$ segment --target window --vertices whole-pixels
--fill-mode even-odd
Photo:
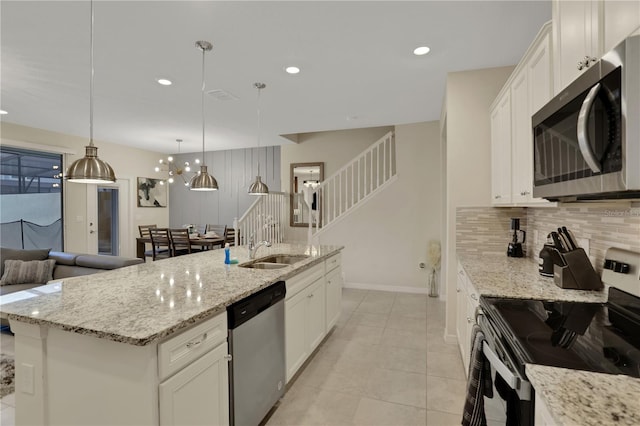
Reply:
[[[55,250],[62,250],[63,244],[62,221],[62,155],[1,146],[0,153],[0,243],[3,247],[22,248],[51,248]]]

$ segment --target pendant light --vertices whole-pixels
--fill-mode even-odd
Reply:
[[[104,183],[112,183],[116,181],[115,173],[109,164],[99,159],[97,155],[98,148],[93,144],[93,101],[94,79],[94,53],[93,30],[94,23],[93,0],[90,4],[91,17],[90,30],[90,61],[91,65],[90,80],[90,118],[89,122],[90,138],[90,144],[84,147],[86,151],[84,157],[75,161],[68,167],[65,179],[70,182],[77,183],[95,184]]]
[[[176,175],[181,178],[185,186],[190,186],[185,176],[191,172],[191,166],[189,162],[185,161],[183,166],[179,166],[174,161],[173,155],[166,158],[161,158],[159,161],[160,166],[155,166],[155,172],[167,172],[168,175],[167,182],[171,184],[174,183]],[[181,145],[182,139],[176,139],[178,146],[178,156],[181,152]],[[159,184],[163,185],[165,181],[161,180]],[[199,164],[200,162],[197,158],[195,163]]]
[[[201,96],[202,118],[202,147],[203,161],[200,172],[189,181],[190,190],[197,191],[213,191],[218,190],[218,184],[215,178],[207,172],[207,167],[204,162],[205,150],[205,118],[204,105],[205,83],[205,52],[212,50],[212,43],[205,41],[196,41],[195,46],[202,51],[202,85]]]
[[[258,106],[257,110],[258,122],[258,154],[257,171],[257,175],[255,181],[249,186],[248,193],[251,195],[268,195],[269,191],[268,186],[261,181],[260,170],[259,148],[260,148],[261,125],[260,102],[260,96],[261,90],[267,86],[263,83],[258,82],[254,83],[254,87],[258,89],[258,100],[257,102]]]

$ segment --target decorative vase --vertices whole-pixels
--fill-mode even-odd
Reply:
[[[438,297],[438,287],[436,277],[436,272],[435,268],[432,268],[431,273],[429,279],[429,288],[428,295],[431,297]]]

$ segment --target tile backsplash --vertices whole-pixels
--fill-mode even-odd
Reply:
[[[561,226],[565,226],[572,231],[576,238],[589,240],[589,256],[597,271],[601,272],[606,250],[611,246],[640,252],[640,207],[632,207],[628,204],[595,205],[576,203],[554,208],[494,208],[488,207],[472,208],[466,207],[457,209],[456,226],[456,250],[463,253],[504,253],[505,257],[509,238],[510,217],[521,217],[521,228],[527,231],[526,256],[537,260],[538,254],[546,240],[547,234]]]

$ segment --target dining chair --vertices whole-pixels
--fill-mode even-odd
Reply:
[[[206,232],[214,232],[221,238],[226,238],[227,225],[217,225],[207,224],[206,228]]]
[[[234,228],[228,228],[226,229],[225,238],[225,243],[229,243],[230,246],[235,246],[235,241],[236,233],[238,236],[238,240],[240,237],[240,233],[239,229],[237,232]]]
[[[157,228],[157,224],[151,224],[149,225],[140,225],[138,226],[141,239],[142,238],[150,238],[149,228]],[[146,247],[146,242],[145,244],[145,250],[144,254],[145,258],[153,256],[153,252],[152,249],[147,250]]]
[[[188,229],[184,228],[179,228],[177,229],[169,229],[172,251],[172,256],[177,256],[189,254],[192,252],[191,247],[189,233]]]
[[[173,253],[171,245],[171,240],[170,233],[168,228],[159,228],[149,228],[149,230],[152,246],[152,257],[154,261],[158,259],[172,257]]]

